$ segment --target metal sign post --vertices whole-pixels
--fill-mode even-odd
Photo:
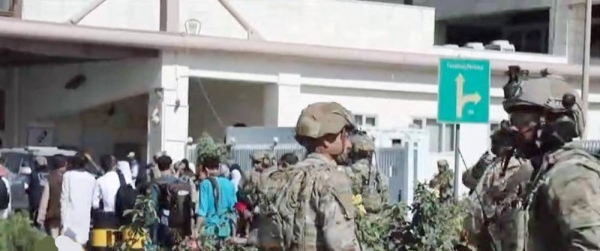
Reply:
[[[460,150],[460,124],[455,124],[454,129],[455,129],[454,156],[454,197],[458,199],[459,193],[459,189],[458,189],[461,184],[461,180],[462,176],[460,172],[460,164],[461,162],[459,148]]]
[[[455,124],[455,140],[454,149],[455,153],[454,172],[454,195],[458,197],[458,188],[461,184],[460,165],[461,161],[460,150],[460,124],[465,123],[482,123],[489,124],[490,94],[490,65],[488,60],[452,59],[441,59],[439,66],[438,114],[437,123]]]

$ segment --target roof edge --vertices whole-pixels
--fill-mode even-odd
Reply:
[[[447,56],[431,53],[425,53],[371,50],[276,42],[189,35],[173,33],[90,27],[68,24],[21,20],[12,18],[0,18],[0,37],[18,38],[48,41],[57,41],[133,47],[173,51],[218,51],[223,52],[259,54],[263,55],[332,61],[391,67],[406,66],[412,66],[436,69],[439,63],[439,59]],[[492,72],[496,74],[503,74],[510,65],[520,65],[522,69],[527,69],[531,72],[537,72],[546,68],[553,74],[570,77],[581,76],[581,65],[561,63],[544,63],[501,60],[490,59]],[[600,67],[592,66],[590,70],[590,77],[600,77]]]

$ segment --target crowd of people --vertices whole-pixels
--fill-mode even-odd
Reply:
[[[73,156],[56,155],[49,157],[36,157],[26,186],[29,200],[29,214],[34,225],[53,237],[65,235],[83,246],[90,244],[91,229],[100,228],[115,229],[131,223],[132,219],[126,215],[124,211],[134,208],[138,195],[147,195],[151,200],[158,219],[147,225],[152,242],[163,247],[172,247],[178,244],[178,237],[186,237],[197,238],[199,234],[212,235],[220,240],[235,236],[246,237],[254,217],[255,202],[245,199],[252,197],[255,176],[268,169],[286,168],[298,163],[298,156],[293,153],[284,154],[277,162],[277,168],[270,165],[276,162],[271,154],[261,153],[264,159],[257,160],[258,152],[252,155],[254,168],[247,172],[231,161],[222,161],[221,156],[211,156],[202,158],[197,165],[185,159],[175,163],[164,151],[155,154],[152,162],[146,165],[140,165],[134,153],[130,153],[126,159],[119,160],[112,155],[101,155],[97,164],[88,153],[81,152]],[[2,194],[10,195],[10,186],[7,169],[0,167],[1,188],[5,188]],[[11,212],[11,198],[7,195],[5,208],[0,211],[0,217],[7,218]]]
[[[239,240],[242,244],[274,248],[278,250],[293,247],[318,247],[326,245],[335,250],[359,250],[355,234],[354,217],[356,213],[353,202],[355,195],[361,195],[363,199],[361,207],[364,213],[377,214],[388,201],[388,178],[379,172],[372,162],[375,148],[373,138],[355,128],[351,114],[338,103],[316,103],[303,110],[296,129],[298,142],[307,149],[308,154],[302,161],[295,153],[286,153],[277,160],[272,152],[258,151],[251,154],[252,167],[244,170],[214,144],[198,144],[199,154],[195,164],[186,159],[176,162],[165,152],[156,153],[149,164],[140,164],[133,152],[124,159],[118,159],[112,155],[99,156],[99,165],[87,152],[80,152],[73,156],[36,157],[28,188],[30,215],[35,226],[55,237],[62,235],[69,237],[84,247],[97,239],[89,237],[97,229],[115,229],[132,224],[133,218],[125,212],[136,207],[141,197],[149,199],[157,219],[144,221],[152,243],[169,249],[178,245],[184,240],[197,240],[200,235],[213,237],[218,248],[227,240]],[[2,178],[9,190],[8,181]],[[300,243],[293,238],[302,238]],[[4,212],[9,215],[10,207]]]

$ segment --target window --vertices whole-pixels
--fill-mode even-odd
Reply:
[[[362,127],[376,127],[377,125],[377,116],[367,115],[362,115],[356,114],[355,116],[354,114],[354,119],[357,126]]]
[[[591,46],[590,51],[591,57],[597,58],[600,57],[600,5],[593,5],[592,8],[592,14],[591,35]]]
[[[508,27],[504,29],[506,41],[507,40],[515,45],[516,51],[524,52],[539,53],[545,53],[548,51],[547,46],[548,46],[547,33],[548,25],[527,25],[523,26],[516,26]]]
[[[20,17],[21,15],[21,10],[20,12],[21,6],[21,2],[23,1],[5,0],[0,0],[0,16],[11,17]]]
[[[7,12],[11,11],[10,10],[11,5],[11,1],[9,0],[0,0],[0,11]]]
[[[392,147],[398,147],[402,146],[402,140],[400,139],[392,139]]]
[[[6,112],[5,114],[6,108],[6,95],[4,90],[0,90],[0,131],[4,131],[6,127]]]
[[[522,52],[541,53],[548,53],[548,35],[550,19],[550,11],[546,9],[532,10],[518,11],[509,13],[503,12],[502,13],[448,20],[444,22],[446,27],[445,36],[447,44],[455,44],[461,46],[469,42],[480,42],[485,45],[495,40],[507,40],[515,46],[516,51]]]
[[[425,129],[429,132],[429,144],[430,152],[449,152],[454,151],[455,129],[453,124],[438,124],[436,119],[414,119],[413,121],[414,127],[418,128]]]

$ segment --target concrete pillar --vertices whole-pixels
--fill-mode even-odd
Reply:
[[[584,38],[585,8],[585,3],[569,5],[569,11],[567,21],[567,29],[568,33],[567,38],[567,55],[569,63],[581,64],[583,59],[583,42]]]
[[[436,21],[435,24],[434,45],[442,45],[446,44],[447,26],[445,22],[441,21]]]
[[[264,122],[266,126],[295,126],[299,114],[304,107],[304,105],[301,101],[301,76],[297,74],[283,74],[279,74],[279,79],[277,83],[267,85],[265,89],[264,116]]]
[[[168,155],[172,157],[174,161],[180,160],[185,157],[185,149],[188,137],[189,112],[188,95],[189,86],[188,67],[179,63],[175,55],[165,53],[162,57],[163,64],[160,74],[159,83],[156,89],[151,91],[149,95],[148,116],[149,120],[148,131],[148,158],[152,158],[155,153],[159,151],[166,151]]]
[[[548,47],[549,45],[549,53],[553,55],[562,56],[567,56],[569,36],[569,32],[568,25],[569,21],[564,20],[569,20],[570,10],[569,6],[566,1],[554,0],[555,3],[550,12],[549,40]]]
[[[177,33],[180,31],[179,26],[180,26],[179,13],[180,13],[179,9],[180,1],[178,0],[160,0],[160,31]]]

